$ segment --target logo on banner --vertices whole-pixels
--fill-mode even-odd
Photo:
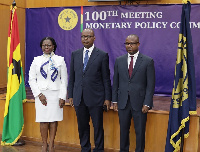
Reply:
[[[78,19],[77,13],[73,10],[71,9],[63,9],[65,10],[61,11],[58,17],[58,23],[60,27],[64,30],[71,30],[77,25]]]

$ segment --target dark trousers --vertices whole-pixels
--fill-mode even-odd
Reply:
[[[77,114],[78,128],[80,141],[81,147],[81,152],[91,152],[90,133],[90,124],[89,126],[90,116],[91,116],[92,121],[94,129],[94,137],[95,147],[93,150],[93,152],[103,152],[104,150],[104,139],[103,120],[103,110],[102,106],[98,107],[98,106],[89,107],[85,105],[83,98],[79,106],[75,106],[76,116]]]
[[[133,118],[135,131],[136,137],[136,147],[135,152],[144,152],[145,144],[145,130],[146,126],[147,114],[142,113],[142,109],[139,111],[134,111],[131,106],[131,105],[129,98],[126,106],[125,109],[119,109],[118,111],[120,126],[120,152],[129,152],[129,148],[130,142],[129,135],[131,122],[132,116]]]

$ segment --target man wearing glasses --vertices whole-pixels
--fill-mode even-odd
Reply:
[[[115,63],[113,81],[113,88],[112,97],[113,107],[115,111],[118,111],[120,127],[120,152],[129,152],[129,132],[131,123],[131,119],[133,118],[135,130],[136,138],[136,147],[135,152],[144,152],[145,144],[145,132],[147,116],[147,112],[152,108],[153,104],[153,99],[155,84],[155,72],[154,63],[153,59],[140,53],[139,50],[140,43],[139,42],[139,37],[136,35],[129,35],[126,39],[125,43],[126,50],[128,53],[124,55],[117,58]]]
[[[77,115],[78,127],[80,141],[82,152],[91,152],[90,135],[90,127],[89,122],[91,117],[93,124],[94,128],[94,132],[95,148],[92,150],[95,152],[104,152],[104,141],[103,118],[103,105],[108,111],[110,108],[110,103],[112,95],[111,86],[109,64],[109,58],[108,54],[99,49],[94,46],[94,42],[95,38],[94,31],[90,29],[84,29],[81,36],[81,40],[84,47],[76,51],[72,52],[71,58],[70,71],[70,75],[68,89],[68,93],[69,101],[70,105],[75,107],[76,115]]]

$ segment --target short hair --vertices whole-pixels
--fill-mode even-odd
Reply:
[[[135,34],[132,34],[127,37],[136,37],[136,38],[138,41],[139,43],[139,36]]]
[[[90,28],[87,28],[83,29],[83,31],[88,30],[92,32],[94,37],[95,35],[94,30]]]
[[[42,48],[43,41],[46,40],[50,40],[54,46],[54,51],[53,49],[54,53],[57,47],[56,41],[51,37],[47,37],[43,38],[40,42],[40,47]]]

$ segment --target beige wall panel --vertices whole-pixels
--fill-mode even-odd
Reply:
[[[46,7],[56,7],[73,6],[86,6],[103,5],[118,5],[121,3],[117,2],[88,2],[88,0],[66,0],[61,0],[57,1],[53,0],[27,0],[26,3],[26,7],[29,8]],[[137,5],[137,3],[142,4],[182,4],[182,0],[140,0],[136,0],[133,4]],[[190,2],[194,4],[196,3],[200,3],[200,1],[198,0],[193,0]],[[126,3],[125,2],[121,2],[122,5]]]
[[[88,2],[88,0],[61,0],[57,1],[53,0],[33,0],[35,1],[31,0],[27,0],[26,3],[26,7],[29,8],[46,7],[56,7],[73,6],[83,6],[100,5],[117,5],[120,3],[118,2]]]
[[[146,146],[145,146],[147,151],[152,152],[159,152],[163,151],[164,152],[166,140],[168,124],[168,120],[169,116],[168,114],[152,113],[148,113],[147,123],[146,130]]]
[[[0,6],[0,24],[1,22],[0,27],[0,53],[1,51],[0,60],[0,88],[5,87],[6,87],[7,81],[7,47],[8,31],[9,24],[10,12],[10,8],[9,6],[1,5]]]
[[[24,8],[26,7],[26,0],[15,0],[17,7]],[[0,5],[3,4],[1,5],[6,5],[10,6],[13,2],[13,0],[0,0]]]
[[[198,135],[198,152],[200,152],[200,130],[199,130]],[[199,122],[199,129],[200,129],[200,120]]]
[[[0,134],[2,134],[3,126],[4,115],[5,105],[5,100],[0,100]],[[2,96],[1,94],[0,99]]]
[[[35,138],[37,142],[39,140],[41,140],[41,136],[40,132],[39,123],[36,123],[35,120],[35,103],[24,103],[23,109],[24,117],[24,128],[22,136],[30,137],[31,138]]]
[[[143,0],[139,3],[142,4],[182,4],[182,0],[149,0],[147,1]],[[200,1],[198,0],[191,0],[191,3],[194,4],[200,4]]]
[[[198,151],[198,149],[200,141],[198,141],[199,135],[199,117],[194,116],[190,116],[190,121],[189,132],[189,136],[186,140],[185,138],[184,145],[184,150],[182,151],[189,152],[194,152]],[[189,145],[193,145],[192,147]]]
[[[0,76],[0,88],[6,87],[7,83],[7,46],[8,34],[8,30],[10,18],[10,6],[0,4],[0,36],[0,46],[1,51],[0,62],[0,67],[1,65],[0,71],[1,75]],[[23,8],[18,8],[17,10],[18,24],[19,28],[20,44],[21,53],[23,66],[24,69],[25,53],[25,9]]]

